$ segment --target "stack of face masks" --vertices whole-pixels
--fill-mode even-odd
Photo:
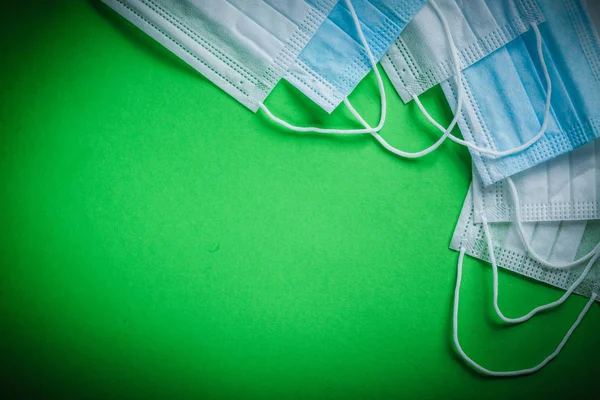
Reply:
[[[473,181],[450,247],[460,252],[453,327],[456,351],[475,369],[488,375],[511,376],[536,372],[558,354],[595,299],[600,287],[600,268],[595,267],[600,254],[600,223],[593,222],[600,214],[600,134],[600,40],[584,0],[197,0],[103,0],[105,3],[173,52],[242,104],[288,130],[329,134],[370,134],[385,148],[400,157],[415,158],[430,154],[448,138],[469,148],[473,159]],[[591,298],[554,353],[535,367],[517,371],[495,372],[478,365],[461,348],[458,333],[458,307],[464,254],[491,262],[494,279],[494,303],[496,312],[505,323],[521,323],[543,310],[559,306],[574,292]],[[376,64],[379,60],[403,102],[414,101],[440,135],[439,140],[423,151],[410,153],[391,147],[379,132],[385,127],[387,96]],[[363,128],[342,130],[295,126],[277,117],[263,102],[281,78],[287,80],[327,112],[331,112],[343,102]],[[520,318],[506,318],[498,307],[498,266],[566,290],[561,298]],[[371,70],[377,78],[381,108],[380,122],[372,128],[348,100],[348,95]],[[445,128],[432,118],[417,97],[440,83],[454,112],[454,120]],[[458,124],[464,138],[455,137],[450,131]]]
[[[539,39],[527,32],[465,70],[460,81],[448,80],[441,83],[449,103],[456,106],[460,88],[467,94],[458,124],[466,140],[473,145],[499,152],[516,148],[520,150],[504,157],[494,157],[471,148],[473,159],[473,181],[456,227],[450,247],[459,252],[458,273],[453,319],[454,343],[458,352],[470,366],[487,375],[509,376],[533,373],[540,369],[558,354],[595,300],[600,289],[600,221],[596,221],[600,216],[600,140],[595,140],[600,134],[600,99],[597,95],[600,85],[600,42],[585,2],[576,0],[537,0],[546,21],[540,25],[542,56],[538,56]],[[525,322],[539,312],[559,306],[574,292],[590,299],[570,328],[566,327],[564,338],[552,354],[535,366],[517,371],[492,371],[481,366],[462,350],[459,338],[460,281],[462,274],[462,262],[465,254],[491,262],[493,277],[493,302],[496,314],[504,323],[515,324]],[[519,318],[507,318],[498,307],[499,287],[498,266],[533,279],[565,290],[562,297]]]

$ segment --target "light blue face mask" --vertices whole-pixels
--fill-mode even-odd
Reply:
[[[341,99],[353,115],[364,127],[363,129],[331,129],[312,127],[295,126],[273,114],[266,105],[261,103],[260,107],[267,117],[277,124],[289,130],[297,132],[307,132],[342,135],[371,134],[385,149],[401,157],[410,158],[417,158],[422,157],[434,151],[447,139],[468,146],[472,144],[450,134],[462,113],[462,107],[464,94],[461,86],[458,92],[458,101],[454,113],[454,117],[448,127],[442,127],[427,111],[416,95],[413,97],[419,108],[430,122],[444,134],[432,145],[422,151],[414,152],[407,152],[391,146],[379,133],[385,124],[386,116],[386,95],[382,79],[376,64],[376,59],[363,31],[363,24],[355,11],[351,0],[345,0],[344,3],[354,24],[355,30],[370,66],[376,76],[381,103],[381,111],[378,126],[372,127],[352,105],[348,98]],[[461,82],[460,52],[454,39],[451,27],[456,21],[448,20],[442,8],[438,5],[436,0],[428,0],[430,7],[441,25],[449,50],[454,76],[457,82]],[[541,54],[541,37],[536,25],[537,21],[532,10],[532,19],[527,21],[535,31],[539,42],[539,51]],[[333,62],[331,71],[335,72],[336,68],[343,63]],[[310,93],[318,94],[316,102],[319,102],[318,97],[324,100],[325,96],[314,92]],[[326,52],[320,56],[325,57],[330,50],[323,48]],[[352,62],[349,67],[354,69],[356,63]],[[350,93],[352,88],[348,87],[345,92]],[[511,152],[517,152],[521,149],[511,149]],[[326,57],[323,66],[328,62]],[[537,14],[542,13],[536,8]],[[472,2],[467,5],[472,7]],[[494,156],[497,152],[491,152]],[[353,43],[351,47],[356,48]]]
[[[484,185],[488,185],[569,151],[600,136],[600,43],[585,6],[584,0],[537,0],[547,22],[540,25],[544,57],[540,58],[538,52],[539,39],[530,31],[479,62],[463,71],[462,88],[466,94],[459,126],[468,143],[490,151],[486,154],[471,148],[474,164]],[[451,105],[457,103],[457,84],[452,80],[444,82],[442,86]],[[489,154],[498,154],[516,148],[523,149],[503,158]],[[551,93],[548,85],[551,81]]]
[[[358,34],[346,1],[339,1],[286,74],[285,78],[325,110],[330,113],[347,97],[372,68],[370,60]],[[362,30],[375,60],[380,60],[388,49],[417,12],[423,7],[426,0],[353,0],[352,4],[361,23]]]
[[[544,17],[535,0],[437,0],[438,5],[448,22],[459,55],[460,69],[465,69],[530,29],[532,24],[539,24],[544,21]],[[398,39],[381,60],[381,64],[401,99],[406,103],[454,75],[454,69],[451,52],[443,25],[434,10],[432,4],[428,2],[403,31]]]

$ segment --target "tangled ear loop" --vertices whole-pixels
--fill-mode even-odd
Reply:
[[[544,367],[558,355],[565,345],[575,330],[581,322],[595,301],[598,295],[594,292],[591,297],[582,310],[553,353],[552,353],[536,366],[526,369],[510,371],[493,371],[482,366],[469,357],[462,348],[460,344],[458,332],[458,319],[463,262],[466,250],[463,245],[460,250],[458,261],[456,286],[455,288],[453,312],[453,340],[456,350],[462,359],[470,366],[477,371],[485,375],[500,377],[507,377],[525,375],[535,373]]]
[[[539,58],[546,81],[547,87],[543,121],[539,131],[535,136],[521,146],[503,151],[497,151],[483,148],[455,136],[448,132],[448,138],[453,141],[479,153],[483,155],[495,158],[503,157],[516,154],[521,152],[532,146],[542,138],[546,132],[549,121],[550,115],[552,88],[552,84],[543,52],[543,41],[539,29],[535,23],[531,23],[532,28],[536,36],[537,49]],[[412,96],[421,111],[430,122],[440,130],[446,133],[446,131],[427,111],[416,95]],[[461,101],[462,77],[462,72],[460,71],[456,74],[459,93],[458,104],[460,107],[462,105]],[[432,5],[436,6],[434,1],[430,0]]]

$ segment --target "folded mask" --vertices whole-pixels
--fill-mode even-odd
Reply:
[[[425,0],[371,0],[345,0],[338,5],[319,36],[302,56],[298,56],[338,1],[332,0],[281,1],[267,0],[183,0],[104,0],[107,4],[192,66],[253,111],[261,108],[272,121],[292,131],[337,134],[376,134],[384,126],[386,114],[386,100],[383,82],[375,62],[423,4]],[[312,69],[319,77],[325,77],[327,82],[336,82],[335,101],[326,103],[333,106],[343,99],[360,122],[365,122],[352,107],[346,97],[367,71],[374,68],[381,100],[380,122],[376,127],[363,129],[331,129],[295,126],[275,116],[264,104],[265,99],[284,73],[288,72],[291,80]],[[308,79],[297,80],[316,95],[324,86],[307,86]],[[434,6],[441,21],[446,24],[443,14]],[[352,3],[358,4],[359,17]],[[451,35],[446,36],[452,47]],[[296,65],[311,67],[297,69]]]
[[[553,222],[535,222],[523,224],[523,233],[527,243],[544,259],[558,263],[571,262],[590,252],[600,239],[600,221],[555,221]],[[499,266],[541,282],[566,290],[580,275],[585,263],[574,269],[554,270],[545,267],[533,258],[522,241],[516,223],[489,223],[495,257]],[[484,225],[476,223],[474,217],[474,204],[472,198],[472,191],[470,190],[464,204],[449,248],[458,251],[463,247],[467,255],[490,262],[490,255]],[[585,280],[573,292],[590,297],[593,291],[600,291],[600,266],[592,269]]]
[[[600,219],[600,140],[595,140],[577,149],[531,168],[512,177],[518,193],[521,221],[562,221]],[[516,205],[511,201],[510,188],[506,179],[484,187],[477,173],[473,173],[473,185],[474,219],[476,223],[481,223],[483,213],[488,222],[504,222],[513,221],[515,214],[514,209]]]
[[[363,30],[368,24],[360,22],[351,0],[343,0],[344,7],[349,17],[344,19],[344,29],[352,32],[352,37],[358,39],[371,68],[375,68],[381,100],[382,114],[378,126],[370,129],[329,129],[294,126],[272,114],[264,104],[265,99],[276,84],[297,60],[298,56],[334,7],[338,0],[213,0],[102,0],[107,4],[196,69],[221,88],[253,111],[261,108],[272,121],[293,131],[341,134],[357,134],[377,132],[385,123],[385,95],[382,78],[376,68],[376,63]],[[405,5],[414,4],[412,0],[376,2],[381,10],[408,12]],[[376,16],[369,12],[362,16],[367,22]],[[336,57],[332,52],[318,55],[324,57]],[[328,40],[337,40],[333,36]]]
[[[108,5],[182,59],[251,110],[256,111],[276,84],[284,75],[325,19],[335,4],[337,0],[179,0],[102,0]]]
[[[471,149],[475,166],[482,183],[486,186],[570,151],[600,136],[600,68],[600,44],[583,0],[539,0],[538,3],[547,21],[540,26],[545,62],[537,56],[537,38],[530,32],[526,33],[472,66],[463,71],[462,87],[466,98],[459,124],[466,141],[472,145],[498,152],[521,147],[520,151],[505,157],[494,157]],[[457,103],[457,84],[451,79],[441,84],[450,104]],[[552,93],[546,92],[545,81],[552,82]],[[545,78],[543,71],[549,73]]]
[[[437,0],[438,5],[448,22],[459,56],[461,69],[466,68],[530,29],[531,25],[543,22],[544,18],[535,0],[473,0],[469,1],[447,0]],[[454,75],[452,57],[443,26],[428,2],[414,18],[382,59],[381,63],[397,92],[405,103]]]
[[[451,242],[451,248],[460,252],[454,301],[453,324],[453,334],[454,344],[459,355],[474,369],[484,374],[496,376],[511,376],[529,374],[539,370],[556,357],[593,303],[599,299],[597,295],[600,288],[600,253],[597,248],[600,237],[600,221],[539,222],[525,225],[515,223],[487,224],[478,224],[474,222],[473,204],[470,191],[463,208]],[[506,323],[523,323],[538,313],[558,306],[564,303],[573,292],[590,298],[580,314],[557,347],[549,356],[533,367],[514,371],[496,371],[483,367],[467,355],[461,347],[459,339],[459,309],[463,259],[465,254],[491,262],[494,279],[493,301],[496,314]],[[505,317],[498,305],[498,266],[547,284],[567,290],[559,299],[551,303],[538,307],[522,317],[514,318]]]
[[[285,78],[325,110],[330,113],[348,96],[372,68],[368,55],[357,34],[348,5],[340,0],[286,74]],[[423,7],[425,0],[353,0],[352,4],[360,21],[366,39],[375,60],[379,60],[397,38],[400,33],[418,11]]]

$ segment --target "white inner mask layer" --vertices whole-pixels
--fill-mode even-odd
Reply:
[[[512,177],[518,191],[520,202],[520,214],[522,221],[560,221],[600,219],[600,140],[595,140],[580,148],[522,172]],[[478,174],[473,173],[473,183],[474,219],[476,223],[482,223],[482,215],[484,211],[488,222],[506,222],[513,221],[515,213],[506,179],[485,187]]]
[[[182,59],[226,92],[250,109],[255,112],[315,33],[335,4],[337,0],[298,1],[294,0],[102,0],[109,6]]]

